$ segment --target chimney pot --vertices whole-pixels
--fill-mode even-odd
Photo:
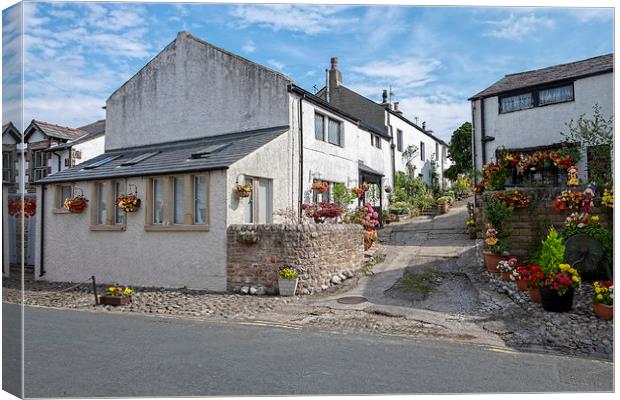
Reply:
[[[399,102],[394,102],[393,107],[394,111],[399,111]]]
[[[332,70],[337,69],[338,59],[337,57],[331,57],[330,61],[331,67]]]
[[[425,130],[426,130],[426,121],[423,121],[422,124],[422,129]]]
[[[382,102],[383,104],[387,104],[388,100],[388,90],[384,89],[382,95]]]

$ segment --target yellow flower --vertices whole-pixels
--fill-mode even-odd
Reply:
[[[124,293],[124,295],[128,296],[132,294],[132,290],[129,288],[125,288]]]
[[[559,267],[561,271],[566,271],[570,269],[570,265],[568,264],[560,264]]]
[[[576,275],[577,273],[577,272],[574,268],[570,268],[572,269],[569,269],[569,273],[573,275]]]
[[[572,279],[574,282],[578,282],[579,281],[579,277],[577,276],[573,276]]]
[[[598,216],[592,216],[591,219],[593,222],[598,222],[600,219],[600,217]]]
[[[596,297],[599,301],[602,300],[603,300],[603,296],[602,294],[598,294]]]
[[[490,237],[486,239],[486,243],[490,246],[497,244],[498,239],[494,237]]]

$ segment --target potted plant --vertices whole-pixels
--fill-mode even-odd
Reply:
[[[541,303],[541,298],[540,289],[543,285],[545,276],[541,269],[541,267],[537,265],[532,265],[528,264],[528,265],[523,272],[529,296],[532,301],[536,303]]]
[[[513,277],[512,273],[517,260],[516,258],[511,258],[508,260],[500,260],[498,263],[498,269],[501,273],[501,277],[503,281],[510,281],[514,278]]]
[[[82,213],[86,207],[88,200],[82,195],[76,195],[66,199],[63,204],[66,209],[72,213]]]
[[[562,238],[552,226],[546,238],[542,243],[542,247],[539,259],[541,269],[544,274],[544,285],[540,288],[541,300],[544,309],[548,311],[559,312],[569,311],[572,307],[575,288],[579,287],[581,280],[577,271],[564,261],[565,249]]]
[[[129,213],[130,212],[136,212],[139,208],[141,204],[141,199],[137,197],[137,193],[131,193],[127,194],[122,194],[115,200],[115,205],[120,208],[124,211]]]
[[[364,249],[365,251],[371,248],[374,243],[377,239],[377,233],[376,229],[367,229],[365,230],[364,231]]]
[[[365,183],[361,185],[361,186],[353,188],[352,191],[356,194],[358,198],[363,198],[365,194],[369,189],[369,185]]]
[[[594,313],[600,318],[604,320],[613,320],[613,302],[614,296],[613,291],[614,287],[612,281],[595,281],[594,284],[593,309]]]
[[[238,232],[237,238],[239,242],[249,245],[256,243],[259,239],[259,237],[255,231],[252,231],[245,230]]]
[[[546,274],[544,285],[540,290],[542,307],[547,311],[558,312],[564,312],[569,311],[572,307],[575,288],[579,287],[581,280],[577,271],[568,264],[559,264],[559,272],[552,271]]]
[[[447,213],[448,207],[450,200],[451,199],[447,196],[442,196],[436,200],[436,203],[438,207],[438,212],[439,214],[443,214]]]
[[[249,197],[252,193],[253,187],[252,183],[247,183],[243,184],[236,184],[235,189],[236,195],[240,198],[245,198]]]
[[[282,296],[291,296],[295,295],[298,283],[298,274],[296,270],[293,266],[285,266],[280,269],[279,274],[278,282],[279,294]]]
[[[513,210],[496,197],[492,196],[485,208],[485,214],[486,218],[489,223],[486,228],[486,237],[485,241],[488,247],[488,251],[483,252],[486,267],[489,272],[497,272],[497,266],[500,260],[506,260],[510,259],[508,241],[511,232],[503,226],[505,219],[511,216]]]
[[[527,291],[527,266],[521,265],[512,270],[512,279],[515,280],[517,289],[519,291]]]
[[[128,287],[123,288],[119,286],[112,286],[107,288],[107,295],[100,295],[99,300],[100,304],[116,306],[128,304],[132,301],[133,290]]]

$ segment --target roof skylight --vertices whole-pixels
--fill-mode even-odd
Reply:
[[[196,152],[192,153],[191,158],[205,158],[212,154],[222,150],[223,149],[231,145],[231,141],[226,143],[216,144],[208,146],[205,148]]]
[[[83,169],[93,169],[109,163],[109,162],[121,157],[121,155],[116,155],[114,156],[109,156],[97,161],[93,163],[83,167]]]
[[[143,154],[140,155],[133,158],[122,163],[121,162],[121,166],[131,166],[141,162],[157,154],[159,154],[159,151],[155,152],[151,152]]]

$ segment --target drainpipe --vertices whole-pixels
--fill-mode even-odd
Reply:
[[[480,122],[481,128],[481,147],[482,165],[486,164],[486,136],[485,132],[484,115],[484,98],[480,98],[480,104],[481,124]]]
[[[46,189],[47,189],[45,185],[41,185],[41,197],[39,206],[40,218],[40,251],[39,250],[40,257],[39,261],[40,269],[39,277],[43,277],[45,275],[44,260],[44,240],[45,236],[44,231],[45,226],[44,224],[45,208],[44,210],[45,200],[45,193]]]
[[[473,157],[472,164],[473,168],[475,171],[477,166],[476,163],[476,137],[475,132],[476,134],[475,113],[476,110],[475,105],[475,100],[474,100],[471,105],[472,125],[472,137],[471,141],[472,151],[472,159]],[[477,181],[477,177],[474,173],[473,179],[474,183],[478,183]]]
[[[298,214],[299,218],[302,218],[303,190],[303,133],[303,114],[302,110],[303,100],[305,97],[305,93],[300,95],[298,110],[299,126],[299,182],[298,205]]]

